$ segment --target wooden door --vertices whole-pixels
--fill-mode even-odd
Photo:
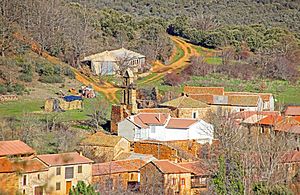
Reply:
[[[69,192],[72,186],[72,182],[71,181],[67,181],[66,184],[66,194],[69,194]]]
[[[36,186],[34,189],[34,195],[43,195],[43,188],[40,186]]]

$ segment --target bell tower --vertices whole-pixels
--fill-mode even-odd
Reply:
[[[129,69],[127,69],[123,75],[123,94],[121,104],[126,105],[127,109],[133,114],[137,113],[136,93],[136,85],[134,84],[134,80],[135,80],[133,72]]]

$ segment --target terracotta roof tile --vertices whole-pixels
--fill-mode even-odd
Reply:
[[[179,163],[179,165],[189,170],[195,175],[200,176],[207,175],[211,174],[207,168],[202,162],[198,161],[193,161],[195,162],[187,162]]]
[[[275,125],[275,130],[278,131],[294,133],[300,134],[300,121],[297,120],[293,117],[286,117],[284,118]]]
[[[109,135],[102,132],[98,132],[94,134],[89,136],[81,141],[80,145],[98,146],[110,147],[114,147],[122,138],[121,136]]]
[[[255,114],[258,115],[270,115],[274,116],[279,115],[281,114],[277,111],[244,111],[240,112],[236,112],[232,114],[232,117],[236,119],[243,119],[243,120]]]
[[[281,162],[285,163],[300,162],[300,151],[295,151],[297,150],[293,151],[287,153],[282,156],[282,160]]]
[[[287,106],[287,108],[285,110],[285,115],[294,116],[300,116],[300,106]]]
[[[170,113],[170,109],[168,108],[146,108],[142,109],[138,109],[138,113]]]
[[[195,119],[191,119],[175,118],[171,118],[166,126],[166,128],[170,128],[183,129],[188,129],[189,127],[199,121]]]
[[[128,160],[112,161],[110,162],[93,164],[92,169],[92,174],[93,176],[102,175],[113,174],[117,173],[130,172],[135,172],[139,171],[140,167],[142,167],[145,163],[145,161],[138,159],[130,159],[132,160]]]
[[[9,173],[14,172],[23,173],[27,173],[39,171],[43,171],[47,170],[47,166],[38,160],[36,159],[18,160],[9,159],[4,157],[0,158],[0,173]]]
[[[266,115],[268,116],[258,121],[257,124],[266,125],[275,125],[282,120],[284,119],[282,118],[284,117],[280,116]]]
[[[71,152],[69,153],[52,154],[38,155],[37,154],[37,158],[44,162],[46,164],[50,166],[68,165],[71,164],[81,164],[92,163],[93,161],[81,155],[76,152]]]
[[[197,100],[194,99],[186,96],[182,96],[180,97],[179,97],[170,101],[166,102],[162,104],[159,105],[162,106],[169,107],[180,108],[205,108],[209,106],[205,103],[201,101]]]
[[[225,92],[224,95],[229,95],[227,96],[234,95],[257,95],[261,97],[263,101],[270,101],[270,99],[272,96],[272,94],[270,93],[260,93],[244,92]]]
[[[164,125],[169,116],[169,114],[161,113],[140,113],[134,116],[133,117],[133,122],[138,125],[144,128],[149,127],[147,126],[151,124],[154,125]]]
[[[185,173],[189,173],[193,172],[179,165],[167,160],[155,160],[157,161],[152,161],[152,162],[162,173],[169,174],[174,174],[172,173],[176,174]]]
[[[229,105],[242,106],[257,106],[258,100],[259,100],[259,96],[257,95],[230,95],[232,96],[228,96],[228,103]]]
[[[188,98],[189,97],[196,100],[204,102],[208,104],[213,104],[214,100],[214,96],[210,94],[188,94]]]
[[[16,155],[29,154],[33,154],[36,152],[33,149],[23,142],[19,140],[13,140],[11,141],[0,141],[0,156],[11,156]]]
[[[203,87],[189,86],[185,86],[184,89],[184,93],[187,94],[203,94],[220,95],[224,95],[224,88],[222,87]]]

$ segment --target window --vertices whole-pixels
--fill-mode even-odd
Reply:
[[[56,191],[59,191],[61,188],[60,182],[56,182]]]
[[[65,170],[65,179],[72,179],[74,176],[74,168],[72,167],[66,167]]]
[[[176,178],[172,178],[172,185],[176,185]]]
[[[24,188],[23,193],[25,195],[26,193],[25,189]]]
[[[150,126],[151,133],[155,133],[155,126]]]
[[[40,180],[40,174],[37,175],[38,180]]]
[[[27,175],[23,175],[23,184],[24,186],[27,185]]]
[[[78,173],[82,173],[82,166],[80,166],[82,165],[78,166]]]
[[[197,118],[197,112],[193,112],[192,114],[192,118]]]
[[[56,175],[61,175],[61,167],[57,167],[56,170]]]
[[[185,185],[185,178],[181,178],[181,185]]]

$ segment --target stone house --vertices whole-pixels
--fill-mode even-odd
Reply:
[[[92,160],[94,160],[98,159],[103,161],[104,162],[113,160],[113,159],[119,155],[124,152],[129,152],[130,150],[130,142],[126,139],[120,136],[110,135],[100,132],[98,132],[94,134],[89,136],[81,141],[80,146],[80,150],[84,152],[85,153],[89,153],[96,158]]]
[[[274,111],[274,105],[275,101],[273,95],[269,93],[262,93],[240,92],[225,92],[223,87],[204,87],[184,86],[184,94],[192,98],[206,103],[210,106],[212,111],[214,112],[220,109],[225,110],[229,112],[252,111]]]
[[[0,157],[0,192],[4,193],[13,194],[21,193],[24,194],[30,194],[41,195],[45,193],[44,186],[46,186],[48,177],[47,176],[48,167],[43,163],[36,159],[25,159],[21,160],[15,159],[11,159],[4,157]]]
[[[116,72],[120,69],[128,67],[129,68],[134,72],[138,72],[142,71],[143,68],[146,63],[145,56],[136,52],[128,50],[124,48],[121,48],[116,50],[106,51],[85,57],[82,61],[84,63],[88,65],[91,69],[94,74],[99,75],[111,75],[116,74]],[[125,67],[120,67],[120,66],[124,66]]]
[[[44,163],[48,168],[48,173],[47,171],[48,179],[46,190],[46,194],[68,194],[72,186],[76,186],[78,181],[82,181],[86,183],[91,183],[92,177],[92,165],[93,161],[83,156],[76,152],[69,152],[71,153],[52,154],[38,155],[34,158]]]
[[[202,119],[206,117],[209,111],[209,105],[201,101],[196,100],[192,98],[188,97],[184,95],[184,96],[179,97],[170,101],[160,104],[159,107],[165,108],[169,108],[171,113],[172,118],[173,117],[180,118],[187,118]]]
[[[138,191],[140,183],[140,173],[139,169],[145,164],[145,161],[138,159],[132,159],[130,160],[124,160],[114,161],[103,163],[99,163],[93,164],[92,178],[92,182],[96,187],[97,191],[104,194],[117,193],[123,193],[133,191]]]
[[[23,142],[19,140],[11,140],[9,141],[0,141],[0,157],[5,157],[3,156],[10,157],[29,157],[34,155],[36,151]]]
[[[140,168],[141,178],[140,190],[143,194],[143,192],[152,192],[152,194],[165,194],[167,195],[178,194],[182,195],[191,194],[191,171],[179,165],[169,161],[165,160],[158,160],[156,161],[152,161]]]
[[[191,162],[187,162],[179,163],[179,165],[191,171],[191,194],[203,194],[207,193],[208,189],[208,182],[212,174],[204,164],[203,162],[199,161],[195,161]]]
[[[201,143],[212,142],[213,136],[213,126],[210,124],[202,120],[193,119],[175,118],[171,118],[169,114],[157,113],[141,113],[129,117],[118,123],[118,135],[122,136],[126,138],[131,141],[146,140],[170,141],[173,140],[189,140],[194,139]]]

